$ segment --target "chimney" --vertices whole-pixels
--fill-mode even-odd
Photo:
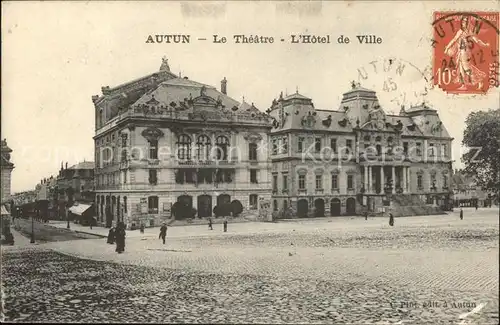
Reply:
[[[227,95],[227,81],[225,77],[224,78],[221,82],[221,92],[226,95]]]

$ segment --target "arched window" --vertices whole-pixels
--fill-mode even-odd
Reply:
[[[375,140],[378,142],[382,141],[381,140],[381,136],[377,136]]]
[[[178,150],[177,155],[179,160],[190,160],[191,158],[191,138],[187,135],[183,134],[178,136],[177,147]]]
[[[366,142],[370,142],[370,137],[371,136],[367,135],[365,136],[364,137],[364,141]]]
[[[227,160],[228,158],[228,153],[229,139],[225,136],[218,136],[216,140],[217,152],[217,160]]]
[[[205,135],[199,135],[197,139],[197,159],[203,161],[210,160],[211,158],[210,152],[211,150],[211,141],[209,137]]]
[[[278,211],[278,202],[279,201],[275,200],[273,202],[273,211]]]

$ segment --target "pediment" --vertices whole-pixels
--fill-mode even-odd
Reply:
[[[141,133],[143,137],[149,140],[156,140],[164,136],[164,133],[160,129],[151,127],[146,129]]]

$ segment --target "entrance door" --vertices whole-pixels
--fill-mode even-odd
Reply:
[[[330,208],[331,216],[340,216],[341,214],[341,203],[339,199],[335,198],[331,200]]]
[[[322,199],[316,199],[314,203],[315,205],[315,217],[324,217],[325,207],[324,200]]]
[[[198,216],[199,218],[203,218],[210,217],[212,214],[212,199],[210,195],[201,195],[199,196],[198,197],[197,208],[198,212]]]
[[[308,209],[308,201],[305,199],[299,199],[297,203],[297,214],[299,218],[307,217]]]
[[[356,213],[356,202],[354,198],[348,198],[346,202],[346,211],[347,215],[355,215]]]

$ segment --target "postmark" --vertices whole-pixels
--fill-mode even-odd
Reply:
[[[499,12],[435,12],[433,18],[433,58],[432,62],[434,84],[449,94],[485,94],[492,88],[499,86],[498,74],[499,70]]]
[[[426,102],[430,91],[433,87],[432,78],[432,69],[430,65],[426,67],[422,68],[413,63],[401,58],[393,57],[381,57],[369,62],[357,68],[355,78],[362,87],[376,91],[380,103],[386,112],[390,114],[398,114],[401,108],[408,107],[421,104]]]

